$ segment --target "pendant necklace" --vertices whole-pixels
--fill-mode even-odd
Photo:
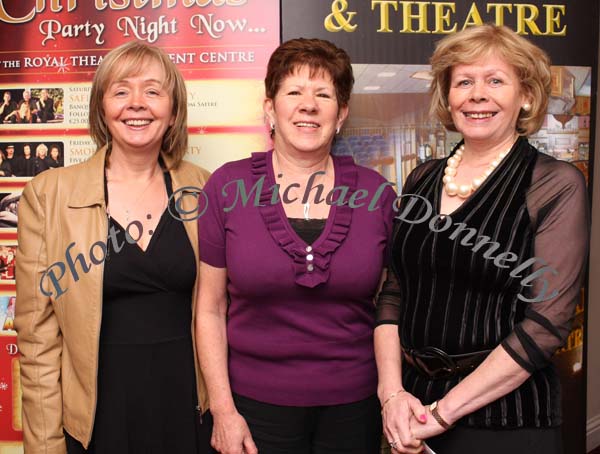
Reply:
[[[302,204],[303,208],[303,216],[306,221],[310,220],[310,208],[311,204],[308,198],[307,201]],[[277,163],[277,167],[279,167],[279,162],[276,154],[273,150],[273,159],[274,163],[273,165],[275,176],[280,177],[284,175],[281,173],[277,174],[275,171],[275,162]],[[322,170],[316,172],[325,172],[322,176],[326,176],[326,172],[329,165],[329,158],[328,156],[325,168]],[[317,175],[320,176],[322,175]],[[314,179],[313,182],[314,184]]]
[[[303,211],[304,219],[306,220],[310,220],[309,214],[310,206],[310,202],[308,199],[307,201],[304,205],[303,203]]]
[[[128,205],[135,208],[137,204],[151,185],[157,173],[155,168],[154,172],[150,178],[147,184],[134,201]],[[129,225],[130,221],[131,210],[128,206],[124,208],[125,214],[125,220],[127,225]],[[148,220],[152,219],[151,213],[146,213],[146,219]],[[107,213],[110,219],[110,209],[107,204]],[[154,232],[149,231],[150,236]],[[160,166],[157,167],[160,169]]]

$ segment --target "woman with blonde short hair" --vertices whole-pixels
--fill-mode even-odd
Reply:
[[[379,374],[379,392],[383,405],[384,432],[394,453],[421,453],[424,440],[436,453],[449,454],[472,452],[500,453],[555,454],[562,452],[560,382],[549,358],[566,341],[580,292],[588,244],[589,223],[584,177],[574,166],[538,152],[525,138],[538,130],[544,119],[550,88],[550,61],[542,50],[504,26],[486,25],[467,29],[440,40],[432,57],[431,111],[449,130],[460,132],[464,139],[447,158],[429,161],[416,168],[407,179],[392,238],[390,271],[378,301],[378,325],[375,331],[375,345]]]

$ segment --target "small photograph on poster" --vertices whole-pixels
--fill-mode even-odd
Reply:
[[[51,141],[33,142],[22,142],[0,141],[0,181],[5,177],[32,177],[42,172],[50,169],[64,166],[64,143],[50,140]]]
[[[0,295],[0,331],[14,331],[14,316],[15,312],[16,296],[10,296]]]
[[[13,245],[0,245],[0,281],[10,281],[14,282],[15,278],[16,254],[17,249],[17,245],[15,244]]]
[[[22,192],[0,192],[0,229],[12,229],[16,231],[18,216],[18,205]]]
[[[64,91],[60,88],[17,88],[2,90],[2,103],[0,106],[0,125],[31,124],[62,123],[64,119],[64,112],[63,108],[64,98]]]

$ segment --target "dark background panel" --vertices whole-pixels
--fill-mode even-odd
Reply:
[[[437,41],[446,35],[429,33],[402,33],[405,7],[410,7],[413,13],[417,13],[421,2],[427,13],[427,30],[431,31],[436,29],[436,7],[448,12],[448,7],[442,7],[442,3],[454,5],[455,13],[449,12],[450,19],[450,29],[456,22],[458,30],[462,29],[472,8],[476,8],[483,22],[495,22],[494,4],[510,5],[511,11],[504,7],[504,24],[516,30],[519,11],[526,17],[536,12],[528,4],[537,8],[538,16],[534,21],[541,33],[547,33],[547,12],[550,5],[564,6],[564,14],[560,13],[559,25],[553,25],[554,29],[561,30],[566,27],[565,36],[534,36],[530,28],[524,25],[528,38],[548,52],[554,65],[593,66],[598,38],[598,12],[599,2],[595,0],[570,0],[556,1],[530,0],[526,2],[516,3],[499,0],[493,1],[414,2],[398,1],[388,3],[389,18],[388,22],[391,32],[377,32],[381,25],[381,7],[377,0],[282,0],[282,40],[300,37],[316,37],[330,40],[348,51],[353,63],[412,64],[427,63]],[[341,31],[331,32],[326,30],[324,22],[336,7],[341,8],[345,4],[343,15],[347,19],[350,12],[356,12],[349,24],[357,26],[354,32]],[[412,29],[418,29],[418,20],[412,20]],[[339,26],[340,20],[333,23]]]

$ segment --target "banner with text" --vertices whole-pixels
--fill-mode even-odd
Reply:
[[[88,106],[92,76],[106,53],[124,42],[137,39],[163,48],[179,68],[187,82],[190,143],[186,159],[211,170],[228,161],[248,156],[252,152],[266,149],[270,142],[263,118],[262,105],[264,94],[263,81],[269,56],[280,41],[280,9],[278,0],[76,0],[21,1],[0,0],[0,141],[0,208],[2,212],[0,219],[0,454],[21,452],[22,429],[17,347],[13,325],[15,303],[15,279],[17,208],[23,185],[44,168],[67,166],[87,160],[96,149],[88,134]],[[48,166],[35,166],[36,159],[47,162]]]

